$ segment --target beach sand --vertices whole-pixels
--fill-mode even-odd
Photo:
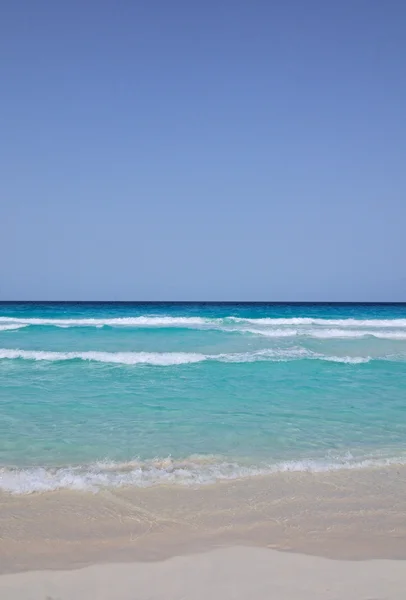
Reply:
[[[342,599],[373,600],[406,598],[406,467],[379,468],[325,473],[284,473],[223,483],[192,489],[180,486],[110,489],[97,492],[63,491],[25,496],[0,495],[0,598],[6,600],[107,600],[231,598]]]
[[[223,600],[227,599],[244,600],[384,600],[404,600],[406,592],[406,563],[402,561],[388,561],[378,560],[362,562],[340,561],[258,548],[234,547],[211,551],[207,553],[177,557],[156,563],[111,564],[94,566],[74,571],[46,571],[32,572],[16,575],[5,575],[0,578],[1,599],[7,600],[204,600]]]

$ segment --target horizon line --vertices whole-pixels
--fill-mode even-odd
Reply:
[[[320,304],[351,305],[363,304],[378,305],[406,305],[406,300],[402,301],[376,301],[368,300],[364,301],[360,300],[354,301],[318,300],[296,300],[292,301],[288,300],[63,300],[59,299],[47,300],[0,300],[0,304],[27,304],[31,303],[52,304],[60,303],[69,304],[158,304],[250,304],[262,304],[309,305]]]

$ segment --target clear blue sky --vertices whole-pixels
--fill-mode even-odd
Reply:
[[[307,0],[149,0],[68,0],[9,0],[0,6],[0,203],[0,299],[134,299],[347,300],[406,300],[406,3],[401,0]]]

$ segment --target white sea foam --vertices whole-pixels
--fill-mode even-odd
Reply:
[[[124,463],[100,462],[89,465],[52,468],[36,467],[24,469],[0,468],[0,490],[16,494],[30,494],[36,492],[46,492],[60,489],[81,490],[97,492],[101,488],[114,488],[126,486],[149,487],[164,484],[191,486],[200,486],[222,481],[240,479],[262,475],[270,475],[286,472],[307,472],[314,473],[353,469],[361,469],[406,464],[405,457],[353,459],[350,454],[343,457],[320,459],[306,459],[255,465],[246,465],[213,456],[195,456],[177,460],[170,457],[146,461],[136,460]]]
[[[230,316],[222,318],[184,317],[160,316],[145,316],[109,318],[74,318],[68,319],[46,318],[34,318],[0,317],[0,323],[19,325],[53,326],[62,327],[101,327],[105,326],[118,327],[175,327],[220,328],[226,325],[254,325],[258,327],[302,327],[312,325],[323,327],[337,327],[402,328],[406,328],[406,319],[331,319],[299,317],[295,318],[249,318]]]
[[[46,326],[69,327],[91,326],[92,327],[112,326],[121,327],[174,327],[201,326],[209,323],[212,321],[199,317],[141,316],[138,317],[106,318],[74,318],[70,319],[36,318],[24,318],[0,317],[0,323],[8,323],[28,325]]]
[[[0,359],[20,359],[38,361],[47,361],[51,362],[60,361],[78,360],[99,362],[106,363],[114,363],[128,365],[147,364],[161,366],[178,365],[183,364],[200,362],[207,359],[206,355],[195,353],[184,353],[180,352],[166,353],[130,352],[100,352],[96,351],[72,352],[38,351],[6,349],[0,349]]]
[[[0,325],[0,332],[3,331],[15,330],[23,328],[28,326],[25,324],[20,324],[16,323],[14,324],[10,324]]]
[[[239,331],[272,338],[295,337],[301,336],[306,337],[320,339],[332,339],[337,338],[354,339],[368,337],[372,337],[380,339],[395,340],[406,340],[406,330],[392,330],[386,331],[376,330],[360,329],[356,330],[352,329],[336,329],[314,328],[292,329],[246,328]]]
[[[317,358],[324,361],[341,363],[350,364],[357,364],[368,363],[373,359],[370,357],[364,357],[342,356],[326,356],[318,355]]]
[[[247,328],[243,329],[239,329],[231,331],[237,331],[243,333],[249,333],[262,336],[274,338],[287,337],[294,337],[300,335],[300,331],[297,329],[275,329],[265,328],[261,329]]]
[[[343,319],[304,318],[250,318],[228,317],[227,319],[233,322],[243,324],[248,323],[260,326],[300,326],[311,325],[345,327],[406,327],[406,319],[355,319],[351,318]]]
[[[14,349],[0,349],[0,359],[19,359],[35,361],[46,361],[51,362],[77,360],[127,365],[141,365],[170,366],[207,361],[212,361],[228,363],[248,363],[265,361],[280,362],[305,359],[354,364],[366,363],[374,359],[368,356],[344,356],[326,355],[299,347],[294,347],[289,349],[267,349],[250,352],[237,353],[209,354],[178,352],[103,352],[95,351],[73,352],[64,352]],[[404,360],[403,355],[393,356],[375,357],[374,360]]]

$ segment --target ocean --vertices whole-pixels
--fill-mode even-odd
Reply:
[[[364,469],[375,465],[406,464],[406,304],[157,303],[4,303],[0,303],[0,490],[13,493],[41,492],[63,488],[96,491],[105,487],[169,484],[197,486],[231,479],[284,471],[325,471],[341,469]]]

